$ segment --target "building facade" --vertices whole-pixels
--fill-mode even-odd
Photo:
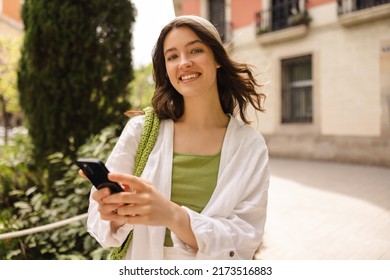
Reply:
[[[201,16],[211,20],[222,34],[226,45],[234,58],[255,66],[257,77],[264,86],[260,89],[268,96],[265,103],[266,113],[252,114],[254,126],[265,136],[271,155],[276,156],[337,161],[390,166],[390,0],[312,0],[308,2],[300,0],[174,0],[176,15],[192,14]]]
[[[22,20],[20,14],[21,6],[24,2],[21,0],[0,0],[0,36],[11,37],[18,36],[22,36],[23,32],[23,25]]]

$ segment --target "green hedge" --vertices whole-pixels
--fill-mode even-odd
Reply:
[[[47,156],[53,153],[60,152],[75,159],[76,152],[86,139],[110,124],[123,124],[126,120],[123,113],[130,108],[127,86],[133,77],[131,52],[132,38],[131,30],[135,17],[133,5],[127,0],[81,0],[77,1],[69,0],[56,1],[48,0],[25,0],[22,9],[22,16],[25,27],[25,33],[18,73],[18,88],[20,92],[20,105],[24,113],[34,147],[33,154],[37,167],[48,167]],[[56,179],[59,175],[49,173],[49,179]],[[57,169],[48,169],[54,173]]]
[[[51,223],[85,213],[87,210],[91,185],[78,175],[78,168],[69,157],[65,157],[60,153],[50,155],[48,159],[52,168],[62,167],[65,176],[50,186],[44,186],[45,182],[42,178],[36,178],[30,170],[32,166],[30,157],[32,150],[28,136],[23,136],[15,146],[6,147],[3,151],[2,158],[0,162],[0,183],[1,197],[3,204],[0,208],[0,233],[11,232],[34,227]],[[107,259],[108,251],[103,249],[86,231],[85,221],[81,221],[63,227],[44,232],[7,240],[0,240],[0,259],[81,259]],[[78,157],[96,157],[105,161],[118,138],[119,126],[110,126],[97,135],[89,139],[78,151]],[[51,192],[42,192],[41,189],[49,189]]]

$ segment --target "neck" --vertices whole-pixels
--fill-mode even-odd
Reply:
[[[216,128],[226,127],[229,121],[229,117],[223,112],[219,99],[213,101],[207,100],[200,98],[196,98],[192,99],[184,99],[184,113],[178,122],[185,124],[197,129],[201,129]]]

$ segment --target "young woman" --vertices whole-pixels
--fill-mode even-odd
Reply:
[[[211,23],[201,17],[183,16],[175,19],[163,28],[153,51],[154,78],[156,87],[152,102],[154,110],[161,120],[158,137],[141,177],[133,177],[136,153],[144,122],[144,116],[133,117],[128,123],[106,163],[110,171],[109,179],[121,184],[125,192],[111,194],[108,188],[98,190],[92,188],[89,208],[88,229],[92,236],[104,247],[117,247],[122,245],[131,230],[133,234],[130,246],[125,255],[125,259],[252,259],[261,242],[266,218],[267,196],[269,182],[268,155],[263,137],[250,126],[246,114],[246,108],[248,104],[263,112],[262,103],[264,95],[256,92],[258,86],[248,66],[232,61],[228,56],[216,29]]]

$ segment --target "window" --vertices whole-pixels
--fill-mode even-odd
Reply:
[[[265,8],[259,12],[255,13],[256,21],[256,26],[258,34],[279,30],[294,26],[303,25],[309,25],[311,18],[307,10],[307,0],[263,0],[263,4]]]
[[[354,11],[361,10],[369,8],[376,6],[390,3],[390,0],[337,0],[338,6],[338,13],[340,14],[349,13]]]
[[[271,15],[272,21],[272,28],[273,30],[277,30],[285,28],[289,26],[288,19],[289,17],[293,15],[293,12],[297,13],[300,12],[299,9],[298,0],[272,0],[272,17]]]
[[[226,28],[225,21],[226,23],[225,14],[225,0],[209,0],[209,13],[210,21],[217,29],[220,35],[223,42],[227,39],[226,36]]]
[[[305,56],[282,60],[281,64],[282,70],[282,123],[311,123],[313,116],[312,85],[312,58],[310,54]]]

